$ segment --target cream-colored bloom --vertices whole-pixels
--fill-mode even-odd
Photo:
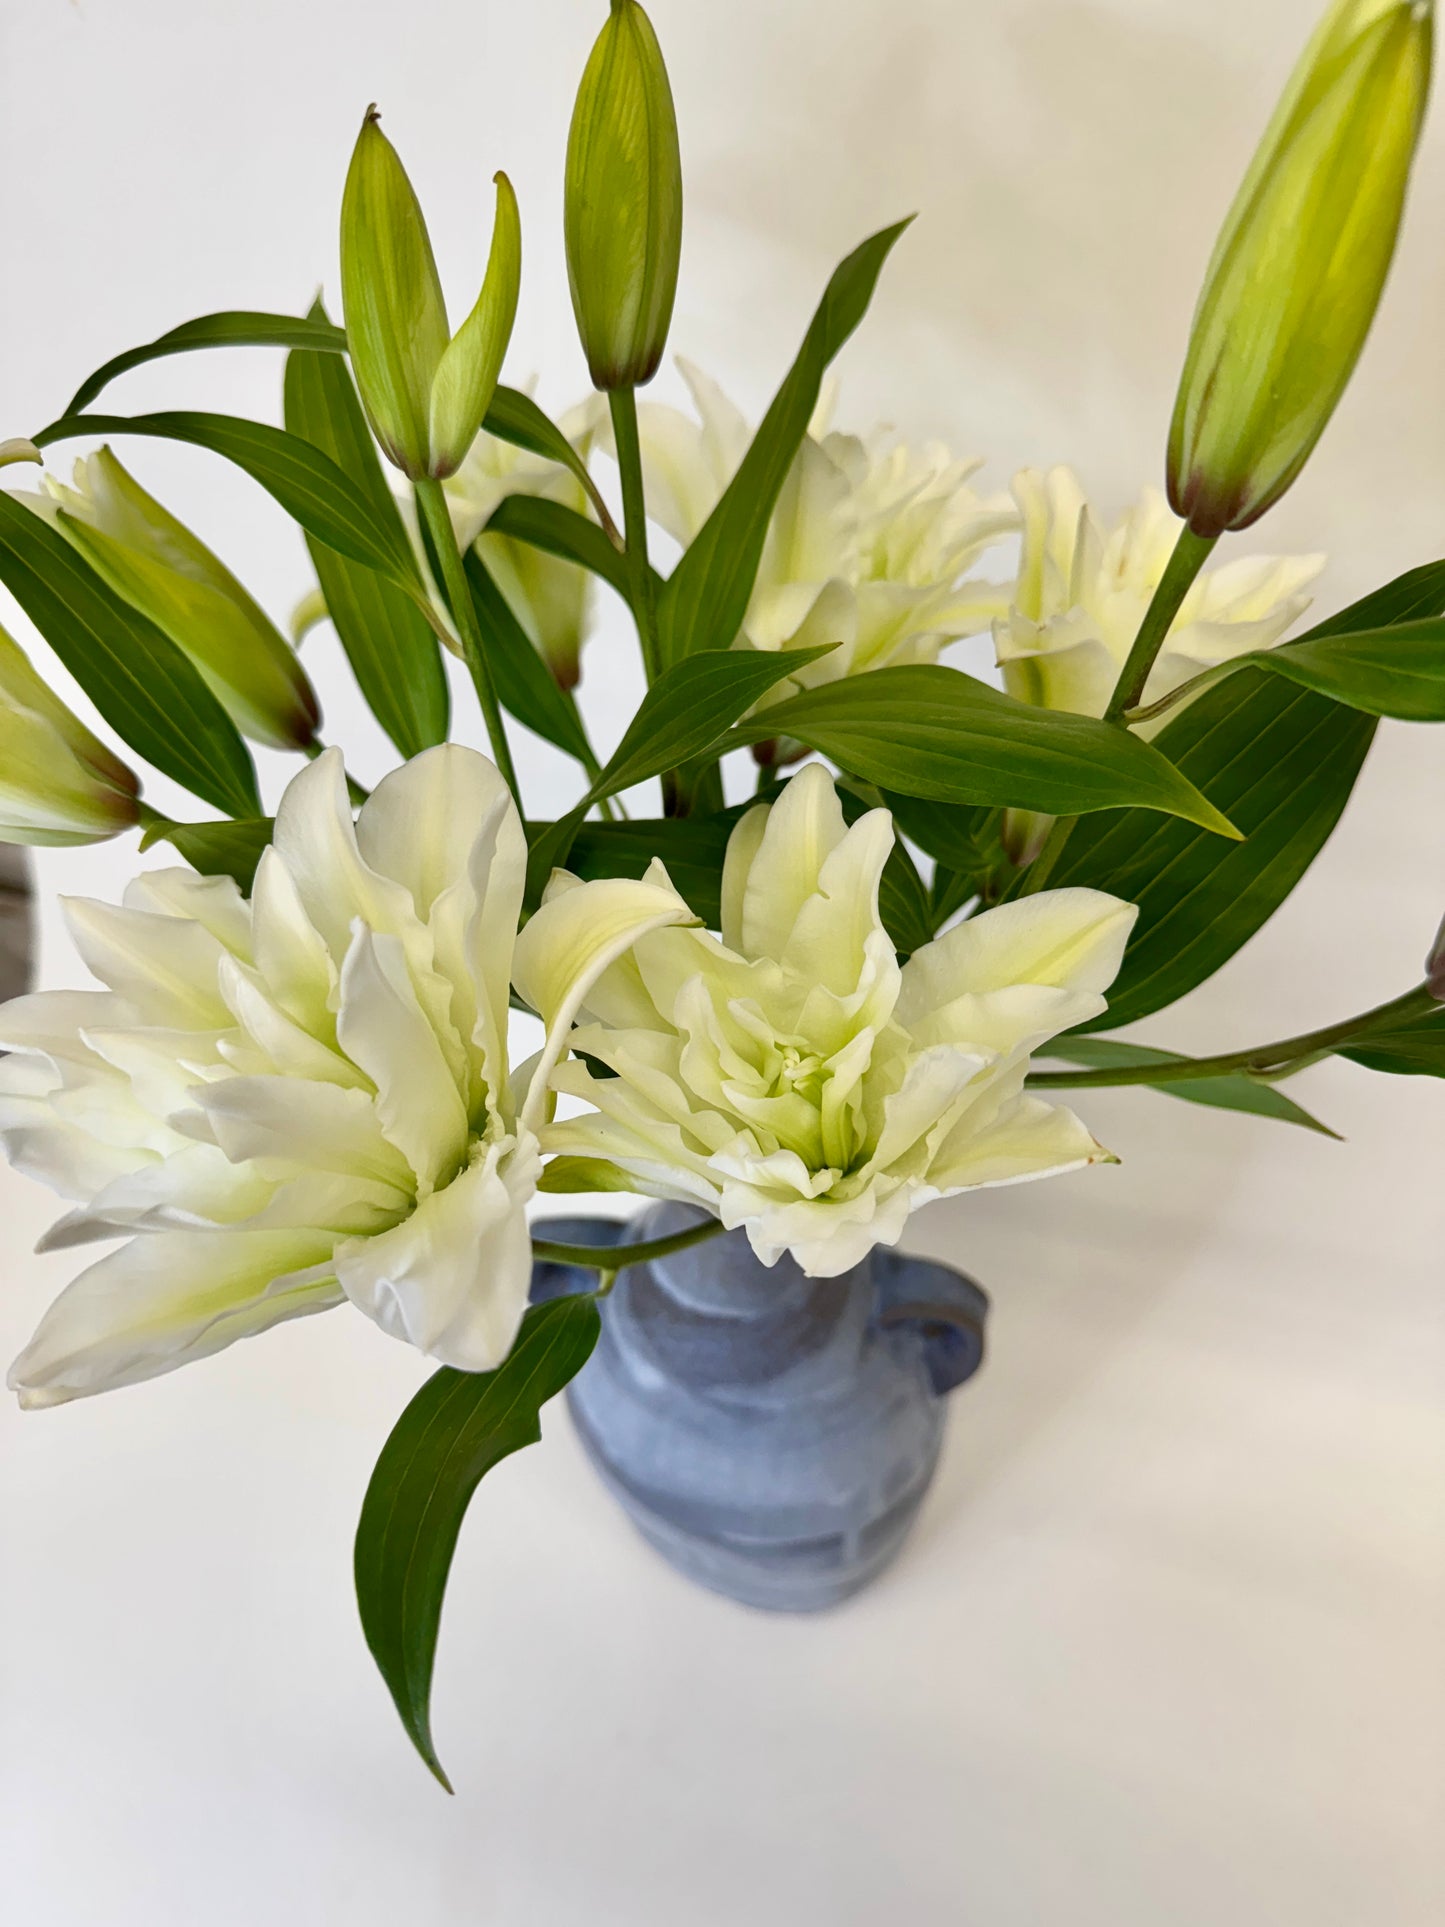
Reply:
[[[1157,490],[1145,488],[1135,506],[1107,532],[1101,527],[1073,470],[1059,466],[1046,473],[1024,470],[1012,485],[1024,526],[1019,573],[1009,613],[993,622],[996,653],[1009,692],[1024,701],[1089,716],[1102,717],[1183,525]],[[1144,695],[1145,704],[1157,701],[1211,666],[1277,643],[1311,603],[1306,591],[1325,565],[1322,554],[1296,557],[1245,557],[1202,572],[1191,588],[1154,664]]]
[[[236,578],[206,545],[142,488],[107,447],[75,463],[71,487],[46,476],[46,496],[21,498],[41,510],[126,601],[147,617],[188,656],[241,730],[257,741],[285,749],[303,748],[313,740],[320,714],[315,694],[291,647]]]
[[[474,544],[530,639],[563,689],[578,682],[580,649],[587,636],[592,611],[592,576],[579,566],[501,533],[484,533],[486,523],[507,496],[526,495],[557,502],[583,515],[588,509],[582,486],[566,468],[482,431],[476,438],[457,472],[444,483],[458,543],[464,548]],[[588,401],[563,416],[558,426],[586,460],[598,417],[596,401]]]
[[[0,629],[0,842],[40,846],[80,845],[108,838],[136,824],[138,784],[134,774],[101,743],[48,687],[12,638]]]
[[[248,903],[230,880],[165,869],[136,878],[120,907],[76,901],[67,908],[79,951],[106,991],[25,996],[0,1010],[0,1040],[18,1053],[0,1064],[0,1132],[13,1163],[77,1203],[45,1239],[51,1249],[124,1236],[131,1240],[81,1274],[51,1307],[9,1378],[26,1406],[46,1405],[150,1377],[284,1320],[350,1300],[388,1331],[462,1370],[494,1367],[508,1351],[527,1300],[531,1250],[522,1207],[536,1186],[546,1077],[589,982],[640,931],[687,914],[668,889],[610,879],[536,920],[539,942],[564,958],[549,1043],[529,1074],[513,1078],[506,1062],[510,967],[527,857],[517,812],[493,765],[477,753],[450,745],[428,751],[381,782],[353,825],[339,751],[329,751],[287,787]]]
[[[818,432],[805,438],[775,510],[740,642],[758,649],[777,650],[826,643],[842,644],[795,679],[782,683],[764,700],[770,705],[807,686],[894,664],[935,661],[945,643],[979,632],[1006,606],[1006,591],[969,576],[987,547],[1017,529],[1017,516],[1006,498],[982,499],[968,483],[979,463],[955,460],[936,443],[916,453],[880,438],[866,443],[850,434]],[[644,404],[639,419],[649,511],[680,544],[692,542],[741,462],[752,435],[746,420],[706,375],[679,359],[697,410],[697,420],[662,404]]]
[[[810,1276],[835,1276],[856,1264],[875,1244],[896,1242],[912,1209],[941,1196],[1075,1168],[1108,1156],[1074,1114],[1023,1092],[1030,1052],[1054,1035],[1100,1013],[1136,914],[1131,906],[1089,889],[1044,892],[976,916],[916,953],[901,969],[878,914],[878,880],[894,840],[889,813],[875,810],[847,829],[830,779],[813,764],[790,781],[777,804],[749,812],[730,838],[723,881],[722,940],[698,929],[657,929],[595,981],[572,1043],[580,1058],[560,1064],[552,1084],[595,1108],[543,1128],[543,1150],[608,1162],[644,1194],[696,1202],[746,1232],[765,1264],[789,1250]],[[546,1015],[558,997],[547,981],[547,950],[531,925],[517,946],[517,986]],[[553,901],[567,903],[587,886],[559,878]],[[595,1077],[582,1056],[616,1073]]]

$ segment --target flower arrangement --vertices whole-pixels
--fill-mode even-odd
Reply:
[[[348,1303],[440,1365],[383,1449],[358,1532],[356,1582],[366,1635],[411,1736],[437,1772],[427,1702],[442,1596],[462,1513],[488,1467],[539,1435],[539,1411],[587,1362],[616,1270],[730,1229],[817,1279],[846,1274],[932,1199],[1109,1160],[1068,1100],[1121,1084],[1323,1130],[1280,1084],[1329,1052],[1389,1074],[1445,1075],[1445,960],[1391,1003],[1309,1034],[1195,1059],[1098,1034],[1158,1012],[1221,967],[1282,903],[1326,844],[1382,717],[1445,721],[1445,562],[1429,563],[1292,640],[1322,557],[1211,557],[1223,537],[1250,527],[1299,476],[1362,351],[1393,253],[1429,84],[1431,0],[1334,0],[1298,66],[1222,230],[1196,313],[1168,444],[1166,483],[1108,528],[1065,467],[980,495],[971,463],[830,430],[824,385],[906,223],[869,238],[837,268],[765,417],[754,429],[705,375],[683,364],[696,416],[636,400],[663,360],[680,263],[683,176],[663,53],[637,0],[613,0],[580,86],[566,158],[565,236],[573,305],[596,395],[559,423],[500,377],[518,304],[522,228],[505,174],[479,299],[453,334],[419,203],[373,108],[365,116],[341,199],[341,316],[206,315],[104,365],[51,424],[0,449],[15,464],[78,438],[100,446],[41,492],[0,491],[0,580],[116,737],[214,813],[180,822],[146,803],[140,776],[63,704],[17,644],[0,631],[0,840],[64,846],[138,830],[180,861],[136,876],[119,904],[70,903],[70,930],[101,990],[35,993],[0,1008],[0,1135],[12,1161],[68,1201],[46,1248],[115,1242],[59,1296],[10,1372],[22,1404],[40,1408],[149,1378],[287,1320]],[[240,466],[298,523],[316,576],[295,628],[329,620],[399,763],[368,795],[321,736],[321,705],[293,646],[218,558],[129,474],[109,442],[137,435],[188,441]],[[195,411],[113,416],[93,404],[142,361],[238,343],[285,348],[284,427]],[[597,579],[631,612],[647,693],[611,756],[595,751],[577,692]],[[528,1229],[534,1196],[596,1190],[697,1205],[702,1224],[652,1244],[562,1246]],[[578,766],[578,800],[553,822],[529,814],[508,745],[514,721],[560,747]],[[443,649],[466,663],[490,755],[452,740]],[[537,1256],[593,1267],[597,1288],[528,1307]],[[247,738],[305,759],[271,809],[260,793]],[[939,660],[951,641],[991,633],[1003,689]],[[542,1020],[542,1050],[514,1062],[508,1021],[518,1005]],[[649,558],[649,521],[681,550],[665,577]],[[617,799],[656,782],[657,815],[628,818]],[[990,551],[1018,538],[1011,579],[984,576]],[[616,503],[593,472],[594,450],[615,462]]]

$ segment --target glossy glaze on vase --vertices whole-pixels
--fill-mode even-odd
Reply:
[[[573,1419],[593,1463],[642,1533],[676,1568],[705,1586],[752,1606],[799,1611],[834,1605],[871,1581],[899,1551],[938,1463],[948,1393],[981,1363],[987,1299],[976,1284],[947,1267],[879,1250],[843,1278],[808,1280],[787,1256],[768,1269],[755,1258],[742,1232],[735,1232],[621,1273],[604,1307],[598,1351],[568,1393]],[[575,1242],[640,1241],[685,1229],[702,1215],[686,1207],[663,1204],[627,1226],[596,1218],[548,1222],[548,1235]],[[539,1263],[532,1291],[535,1299],[592,1286],[593,1274]]]

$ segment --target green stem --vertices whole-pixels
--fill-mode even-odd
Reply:
[[[609,398],[623,496],[625,551],[632,591],[632,601],[648,683],[655,681],[661,671],[654,582],[648,559],[645,504],[635,392],[631,387],[611,390]]]
[[[1105,714],[1105,721],[1118,722],[1126,711],[1138,705],[1154,663],[1188,592],[1220,538],[1200,536],[1187,526],[1182,528],[1164,574],[1156,590],[1120,675]]]
[[[669,1236],[641,1243],[598,1246],[571,1245],[534,1237],[532,1241],[533,1258],[538,1260],[594,1269],[602,1273],[615,1273],[630,1266],[654,1260],[705,1242],[720,1234],[725,1229],[719,1220],[710,1219],[701,1224]]]
[[[1211,1057],[1108,1069],[1030,1074],[1029,1088],[1072,1089],[1137,1085],[1172,1084],[1240,1072],[1270,1080],[1288,1075],[1380,1025],[1440,1010],[1441,1005],[1423,985],[1398,998],[1342,1022],[1274,1044]]]
[[[1200,536],[1187,526],[1182,528],[1163,575],[1155,591],[1117,681],[1103,719],[1126,727],[1126,713],[1137,706],[1157,658],[1188,592],[1220,538]],[[1056,868],[1076,824],[1077,817],[1057,818],[1036,861],[1031,865],[1017,894],[1027,896],[1043,888]]]
[[[1130,709],[1125,712],[1124,720],[1130,727],[1158,719],[1228,676],[1250,665],[1250,657],[1243,657],[1216,664],[1188,680],[1152,704]]]
[[[495,761],[520,809],[521,795],[483,638],[441,482],[423,476],[414,483],[419,512],[429,532],[442,573],[444,589],[479,701]]]

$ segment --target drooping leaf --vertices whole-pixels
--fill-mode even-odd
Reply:
[[[567,468],[579,482],[592,501],[604,529],[611,527],[611,518],[605,502],[582,457],[559,428],[530,396],[520,391],[499,384],[484,420],[484,431],[497,438],[553,461]]]
[[[201,349],[247,346],[271,346],[341,354],[346,351],[345,331],[313,316],[305,319],[256,311],[226,311],[203,316],[179,325],[146,344],[121,353],[94,371],[80,386],[63,413],[67,417],[80,414],[119,375],[158,358]]]
[[[272,839],[275,819],[258,817],[225,822],[160,825],[142,840],[143,849],[158,841],[168,842],[198,871],[206,875],[232,876],[244,894],[250,894],[261,855]]]
[[[190,411],[172,411],[132,417],[84,414],[65,418],[42,432],[42,445],[74,437],[134,434],[172,440],[208,449],[235,463],[259,482],[308,533],[345,556],[379,572],[409,591],[419,586],[415,559],[399,523],[382,514],[357,484],[315,445],[299,436],[273,426],[236,417]]]
[[[748,742],[791,734],[836,762],[843,770],[891,791],[958,804],[1008,805],[1071,816],[1129,805],[1185,818],[1225,837],[1233,834],[1230,823],[1156,747],[1101,721],[1025,704],[953,668],[933,664],[888,668],[809,689],[751,718],[734,732],[734,740]]]
[[[436,636],[412,598],[385,576],[343,554],[308,531],[306,539],[328,613],[367,704],[400,753],[407,759],[445,740],[449,721],[449,690]],[[286,428],[321,451],[343,471],[367,500],[379,521],[392,521],[401,540],[406,536],[348,368],[337,355],[295,350],[287,358],[284,403]],[[319,321],[325,317],[318,304],[312,312]]]
[[[586,765],[591,757],[588,741],[574,702],[558,685],[475,546],[464,557],[464,567],[500,703],[524,725]]]
[[[1249,940],[1289,896],[1328,840],[1348,800],[1376,729],[1374,719],[1251,668],[1205,692],[1160,732],[1155,744],[1244,831],[1245,841],[1232,847],[1182,824],[1135,811],[1090,818],[1077,825],[1050,880],[1054,886],[1085,885],[1111,891],[1139,905],[1140,915],[1106,1014],[1092,1027],[1124,1025],[1167,1006],[1213,974]],[[1375,630],[1445,613],[1445,561],[1411,571],[1315,627],[1302,641]]]
[[[873,236],[847,257],[834,272],[794,362],[763,419],[734,477],[668,580],[658,602],[659,641],[664,665],[677,663],[700,651],[728,649],[742,627],[776,502],[814,413],[826,369],[863,318],[886,257],[908,224],[905,220]]]
[[[364,1499],[355,1545],[355,1584],[365,1638],[411,1739],[437,1779],[450,1790],[431,1737],[430,1694],[437,1638],[447,1579],[463,1516],[479,1481],[504,1457],[541,1439],[540,1408],[582,1370],[598,1338],[600,1323],[594,1298],[580,1294],[551,1300],[528,1311],[508,1360],[492,1372],[471,1374],[445,1368],[434,1375],[410,1403],[382,1449]]]
[[[1339,1135],[1309,1113],[1275,1085],[1255,1080],[1239,1072],[1211,1077],[1148,1084],[1142,1087],[1207,1107],[1222,1108],[1291,1123],[1337,1140]],[[1192,1061],[1178,1054],[1108,1038],[1069,1036],[1052,1040],[1040,1054],[1060,1058],[1090,1069],[1118,1069]]]
[[[234,723],[191,662],[158,628],[118,596],[56,529],[8,493],[0,490],[0,578],[110,726],[145,760],[221,811],[247,817],[261,814],[252,759]]]
[[[577,564],[605,581],[626,602],[631,605],[631,590],[626,559],[600,527],[566,505],[539,497],[518,494],[505,497],[486,524],[487,532],[509,536],[563,560]]]

